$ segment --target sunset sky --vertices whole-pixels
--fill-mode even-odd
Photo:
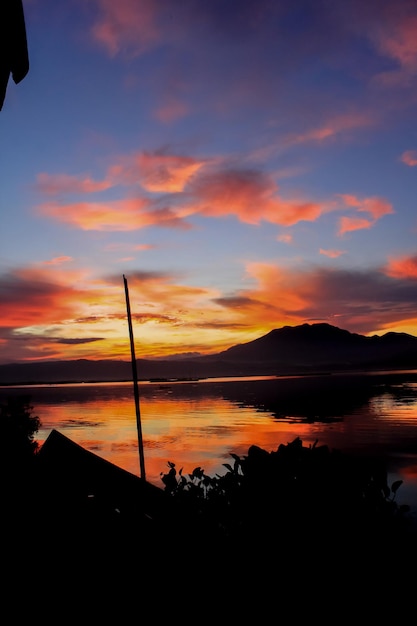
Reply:
[[[179,353],[214,353],[254,339],[282,326],[324,322],[364,335],[405,332],[417,335],[417,1],[411,0],[67,0],[25,0],[24,5],[30,64],[29,74],[17,85],[10,79],[0,119],[1,152],[0,309],[0,363],[32,360],[130,358],[123,274],[128,280],[137,358],[154,358]]]

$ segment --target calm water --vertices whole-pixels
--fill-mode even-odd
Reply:
[[[146,479],[162,488],[160,474],[168,470],[167,461],[173,462],[187,474],[199,465],[210,475],[223,474],[226,470],[222,464],[233,462],[231,454],[245,455],[250,445],[255,444],[269,451],[300,436],[305,446],[317,442],[340,450],[387,455],[391,479],[405,480],[398,494],[398,500],[417,509],[417,371],[401,373],[338,375],[278,378],[207,379],[194,382],[139,383],[140,411],[143,438]],[[0,402],[8,395],[28,395],[42,426],[35,437],[42,444],[53,428],[91,451],[135,474],[140,476],[136,416],[132,383],[102,383],[74,385],[54,385],[0,388]]]

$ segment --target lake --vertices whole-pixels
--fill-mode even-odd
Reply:
[[[328,374],[309,376],[226,378],[182,381],[139,382],[139,401],[146,479],[162,489],[161,473],[168,471],[168,462],[172,462],[186,474],[199,465],[211,476],[225,473],[224,463],[234,463],[231,454],[245,455],[253,443],[270,452],[300,436],[304,445],[325,445],[342,451],[385,456],[387,460],[390,481],[400,479],[404,481],[397,495],[397,500],[417,510],[417,371],[405,372],[368,372],[349,374]],[[0,387],[0,403],[9,395],[27,395],[42,425],[35,438],[41,445],[53,428],[87,449],[136,475],[140,475],[137,421],[132,382]]]

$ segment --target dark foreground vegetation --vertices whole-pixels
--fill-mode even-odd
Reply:
[[[224,475],[208,476],[200,466],[187,476],[172,462],[161,476],[161,490],[121,470],[122,479],[115,483],[116,468],[77,447],[74,457],[67,441],[51,455],[51,444],[39,447],[35,439],[40,423],[27,398],[12,398],[0,407],[0,423],[3,440],[2,475],[3,531],[3,567],[14,580],[46,585],[49,593],[64,595],[70,588],[73,605],[83,593],[106,602],[122,595],[124,603],[155,602],[158,597],[163,604],[158,609],[172,611],[190,597],[204,599],[204,612],[233,599],[235,615],[251,602],[259,605],[259,611],[278,602],[276,595],[297,592],[304,594],[340,593],[349,584],[365,597],[376,584],[394,586],[416,561],[416,530],[408,505],[399,500],[401,481],[389,485],[384,459],[350,456],[320,445],[305,447],[299,437],[271,453],[252,445],[243,457],[232,454]]]

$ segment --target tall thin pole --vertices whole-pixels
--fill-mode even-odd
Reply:
[[[139,393],[137,370],[132,323],[128,287],[127,280],[123,274],[127,312],[129,331],[131,354],[132,371],[133,377],[136,418],[138,435],[139,455],[141,478],[146,479],[145,471],[144,456],[142,433],[141,420],[140,414]]]

